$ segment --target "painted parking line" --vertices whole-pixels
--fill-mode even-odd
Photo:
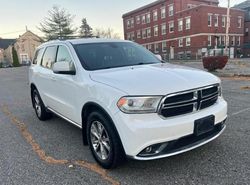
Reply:
[[[73,161],[60,159],[56,159],[52,156],[46,155],[46,153],[34,139],[32,135],[28,130],[26,124],[21,121],[9,110],[7,105],[3,105],[1,106],[0,106],[2,111],[11,121],[19,130],[22,136],[23,136],[27,143],[31,145],[32,149],[37,155],[41,160],[49,164],[58,165],[65,165],[70,166],[74,165],[77,166],[82,167],[101,176],[102,179],[107,181],[108,182],[113,185],[119,185],[120,183],[116,180],[109,176],[107,171],[96,164],[81,160],[77,161]]]

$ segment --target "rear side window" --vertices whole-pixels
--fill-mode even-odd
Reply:
[[[42,56],[44,49],[44,48],[37,50],[34,57],[33,61],[33,65],[34,63],[35,65],[41,62]]]
[[[43,56],[42,63],[41,65],[46,68],[51,69],[53,64],[54,63],[55,63],[56,54],[57,50],[57,46],[49,46],[51,47],[47,47]]]

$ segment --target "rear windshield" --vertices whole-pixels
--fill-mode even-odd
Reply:
[[[83,66],[87,70],[96,70],[114,68],[128,66],[141,65],[148,64],[161,63],[161,61],[153,54],[147,50],[143,47],[137,44],[128,42],[129,43],[123,42],[113,42],[111,43],[98,43],[84,44],[74,45],[77,54]]]

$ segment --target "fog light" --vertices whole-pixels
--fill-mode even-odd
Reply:
[[[147,147],[145,150],[146,153],[150,153],[152,151],[152,147],[150,146],[151,147]]]

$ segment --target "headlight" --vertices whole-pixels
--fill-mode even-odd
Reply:
[[[160,102],[162,98],[162,96],[152,96],[148,97],[122,97],[117,103],[118,108],[123,112],[126,113],[134,114],[137,113],[156,113]]]

